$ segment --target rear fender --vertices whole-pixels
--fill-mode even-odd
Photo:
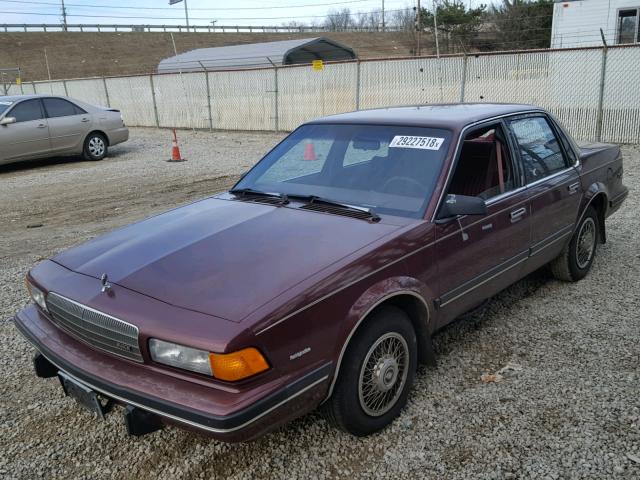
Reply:
[[[574,229],[575,230],[581,222],[589,207],[592,206],[595,208],[598,215],[600,236],[601,243],[606,243],[606,239],[605,220],[608,208],[609,192],[607,186],[602,182],[595,182],[585,189],[581,206],[578,217],[575,224]]]

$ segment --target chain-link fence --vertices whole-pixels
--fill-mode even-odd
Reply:
[[[7,95],[14,94],[19,91],[19,86],[21,82],[21,72],[19,68],[0,68],[0,95]]]
[[[445,102],[506,102],[535,104],[546,108],[557,116],[578,139],[640,144],[640,90],[636,86],[640,70],[640,46],[617,47],[493,53],[424,58],[373,60],[326,64],[320,69],[309,66],[292,66],[229,71],[213,71],[23,83],[12,87],[11,93],[39,93],[71,96],[95,104],[101,104],[120,109],[129,125],[139,126],[242,130],[291,130],[301,123],[319,116],[366,108]]]

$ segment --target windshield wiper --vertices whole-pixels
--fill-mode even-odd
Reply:
[[[359,212],[367,215],[371,221],[376,222],[380,220],[380,218],[372,209],[340,202],[315,195],[289,194],[288,197],[306,200],[311,204],[321,204],[328,205],[351,211]]]
[[[229,191],[229,193],[242,197],[246,195],[260,196],[276,198],[280,199],[280,203],[284,205],[289,203],[288,196],[285,194],[274,192],[267,192],[251,188],[237,188]]]

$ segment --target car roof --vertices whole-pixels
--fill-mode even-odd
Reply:
[[[307,123],[314,124],[366,124],[389,125],[419,126],[457,130],[471,124],[495,117],[523,112],[538,111],[545,112],[542,108],[530,105],[520,104],[476,103],[457,103],[455,104],[433,104],[409,106],[382,108],[357,111],[318,118]]]
[[[32,94],[28,95],[24,95],[4,96],[0,96],[0,101],[15,102],[27,99],[36,98],[41,98],[50,97],[50,95],[38,94]]]

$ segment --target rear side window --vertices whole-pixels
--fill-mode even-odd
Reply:
[[[39,99],[33,99],[24,101],[16,105],[7,116],[16,118],[16,122],[24,122],[43,119],[44,117]]]
[[[570,163],[574,166],[577,161],[577,158],[569,140],[563,131],[560,127],[557,122],[554,122],[556,128],[555,129],[565,150],[565,153],[569,159]]]
[[[87,113],[83,110],[72,103],[68,101],[62,99],[56,98],[47,98],[43,100],[49,118],[52,118],[77,115]]]
[[[542,117],[529,117],[512,121],[510,125],[517,142],[519,152],[528,183],[544,178],[568,167],[557,138],[546,119]]]

